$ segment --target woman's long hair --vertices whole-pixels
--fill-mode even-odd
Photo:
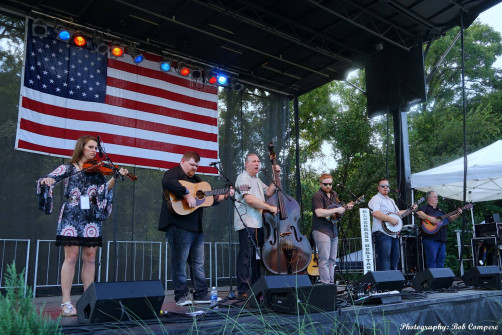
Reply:
[[[71,159],[69,163],[78,163],[81,158],[83,155],[83,151],[84,147],[88,142],[92,140],[96,142],[97,144],[97,140],[98,139],[93,136],[87,135],[82,135],[77,141],[75,145],[75,148]]]

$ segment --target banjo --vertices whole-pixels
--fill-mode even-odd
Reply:
[[[398,224],[394,225],[386,221],[382,221],[382,227],[384,231],[388,234],[393,235],[398,233],[403,229],[403,225],[402,218],[406,217],[408,215],[413,211],[412,206],[400,215],[399,215],[395,213],[387,213],[386,215],[390,216],[390,217],[398,219]],[[414,205],[418,205],[424,201],[424,196],[417,201]]]

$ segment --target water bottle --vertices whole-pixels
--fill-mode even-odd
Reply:
[[[210,307],[214,309],[217,309],[218,307],[218,298],[217,291],[216,287],[212,287],[211,294],[211,300]]]

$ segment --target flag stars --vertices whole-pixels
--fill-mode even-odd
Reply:
[[[80,59],[79,58],[78,63],[82,63],[82,60]]]
[[[48,74],[48,71],[43,71],[43,74],[46,75]]]
[[[55,80],[51,79],[48,81],[52,84],[55,82],[53,81]]]
[[[38,77],[36,78],[40,80],[41,78],[41,76],[40,75],[35,76]]]
[[[60,67],[62,64],[62,62],[60,61],[57,63]]]
[[[77,85],[76,88],[79,89],[82,87],[79,85]]]
[[[72,81],[74,81],[76,80],[72,77],[71,76],[70,81],[74,82]]]
[[[77,76],[81,76],[81,73],[79,72],[78,71]]]
[[[40,53],[44,52],[43,51],[43,49],[42,48],[38,48],[37,52],[38,51]]]
[[[82,94],[83,97],[86,97],[87,94],[84,92]]]
[[[71,66],[72,69],[75,69],[76,66],[73,64]]]
[[[56,89],[57,92],[60,92],[61,90],[58,86]]]
[[[48,62],[49,60],[48,56],[47,58],[46,56],[44,59],[45,62]]]
[[[87,80],[84,79],[83,82],[85,85],[87,82]]]
[[[29,82],[32,86],[34,83],[34,81],[33,80],[29,80]]]
[[[96,82],[95,85],[98,86],[100,85],[100,82]]]
[[[93,91],[93,87],[89,87],[89,91]]]
[[[60,53],[64,52],[63,51],[63,49],[59,48],[58,51]]]
[[[51,70],[55,71],[56,67],[55,69],[55,66],[51,66]]]
[[[58,79],[61,79],[62,77],[59,73],[57,76]]]
[[[30,70],[34,71],[35,69],[36,68],[32,65],[30,68]]]
[[[36,53],[32,51],[31,54],[31,56],[35,56],[36,54]]]
[[[99,97],[99,95],[97,94],[95,94],[95,98],[98,99]]]
[[[92,79],[94,78],[94,75],[92,74],[91,73],[89,77]]]
[[[88,71],[88,67],[84,67],[84,71]]]
[[[42,85],[43,88],[47,88],[47,85],[45,84]]]
[[[71,89],[69,92],[70,95],[73,95],[74,93]]]
[[[50,47],[49,43],[48,45],[47,43],[45,46],[46,49],[49,49]]]
[[[56,53],[53,53],[51,54],[54,59],[57,55],[56,54]]]

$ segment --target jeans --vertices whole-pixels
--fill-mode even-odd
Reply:
[[[261,277],[261,261],[256,259],[256,253],[253,245],[250,240],[246,229],[242,229],[238,231],[239,237],[239,251],[237,257],[236,269],[237,275],[237,290],[238,294],[243,294]],[[264,237],[263,234],[263,228],[247,228],[250,234],[258,247],[262,246]]]
[[[422,242],[425,253],[426,259],[426,264],[427,268],[443,268],[444,266],[446,251],[446,243],[441,241],[437,241],[424,238],[423,237]]]
[[[190,269],[190,275],[192,280],[192,284],[194,288],[194,299],[205,297],[208,291],[208,285],[205,278],[204,261],[204,234],[200,233],[187,231],[171,225],[166,232],[166,237],[171,248],[172,270],[172,274],[175,298],[176,303],[182,297],[188,295],[188,291],[186,271],[186,263],[188,262]]]
[[[393,270],[397,270],[400,256],[399,242],[399,238],[394,238],[387,235],[382,232],[377,231],[373,233],[373,237],[375,246],[376,266],[376,271]]]
[[[338,237],[331,237],[321,232],[314,230],[312,233],[314,239],[318,250],[318,258],[319,278],[321,282],[327,284],[334,283],[335,273],[335,266],[337,254],[338,241]]]

